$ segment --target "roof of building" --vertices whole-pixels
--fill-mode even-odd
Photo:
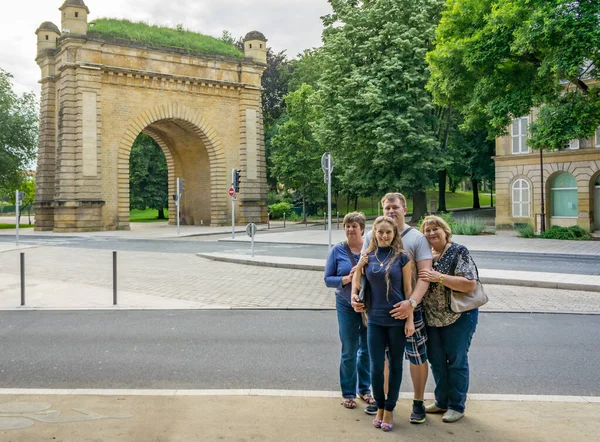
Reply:
[[[88,8],[85,4],[83,0],[65,0],[64,4],[58,9],[61,10],[68,6],[73,6],[80,7],[86,9],[87,13],[89,13],[89,9]]]
[[[53,23],[49,21],[45,21],[40,25],[36,31],[36,33],[40,31],[49,31],[54,32],[60,35],[60,31],[58,27]]]
[[[245,38],[244,36],[244,41],[253,40],[258,40],[266,42],[267,40],[265,36],[260,32],[255,30],[246,34]]]

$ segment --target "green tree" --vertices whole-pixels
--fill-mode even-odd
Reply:
[[[533,107],[541,108],[537,121],[531,125],[529,144],[535,149],[556,149],[565,145],[569,140],[590,137],[600,123],[600,87],[597,82],[600,74],[600,4],[597,0],[448,0],[436,35],[436,48],[428,54],[431,76],[428,86],[438,104],[451,105],[464,115],[464,127],[468,130],[488,129],[490,138],[505,134],[511,119],[528,114]]]
[[[26,93],[19,97],[13,90],[11,81],[12,75],[0,68],[0,190],[2,194],[19,184],[22,178],[21,171],[32,168],[37,149],[37,133],[38,129],[37,104],[33,93]]]
[[[319,81],[323,117],[319,132],[319,138],[324,148],[335,153],[341,164],[343,185],[356,195],[363,195],[394,190],[400,190],[412,195],[414,203],[413,219],[427,212],[425,190],[434,183],[435,171],[445,166],[439,160],[438,114],[424,86],[430,77],[424,55],[433,48],[432,43],[443,2],[439,0],[379,0],[375,2],[359,2],[352,0],[330,0],[334,13],[324,17],[322,57],[323,72]]]
[[[168,171],[165,156],[160,146],[148,135],[141,133],[136,139],[133,144],[130,156],[130,208],[144,210],[148,208],[158,210],[158,219],[165,219],[164,209],[168,207]]]
[[[324,193],[323,175],[320,164],[320,159],[323,152],[313,134],[313,127],[317,119],[317,112],[315,104],[316,95],[312,86],[304,84],[297,91],[289,93],[285,98],[286,110],[285,120],[279,125],[277,131],[272,140],[272,152],[271,157],[273,168],[273,173],[280,183],[284,184],[286,189],[292,189],[299,194],[303,205],[303,220],[306,221],[306,204],[314,197]]]
[[[304,84],[309,84],[315,89],[319,89],[318,82],[323,70],[321,52],[320,48],[305,49],[297,58],[289,62],[291,72],[289,77],[288,86],[288,90],[291,92],[299,89]]]

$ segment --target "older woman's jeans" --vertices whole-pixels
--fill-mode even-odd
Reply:
[[[347,301],[336,296],[336,306],[339,329],[339,335],[342,346],[340,369],[340,382],[343,398],[355,398],[357,391],[361,394],[370,394],[370,378],[369,355],[367,341],[367,328],[362,321],[361,314],[355,312]]]
[[[373,388],[373,393],[378,409],[384,409],[388,411],[393,411],[399,396],[399,392],[402,379],[403,366],[403,362],[406,340],[404,328],[404,320],[400,326],[381,326],[370,323],[368,327],[368,334],[369,352],[371,363],[371,380]],[[384,389],[384,372],[385,350],[389,346],[389,366],[390,370],[388,382],[388,395],[386,399]]]
[[[428,357],[435,382],[435,387],[434,391],[436,404],[439,408],[450,409],[463,413],[465,409],[465,405],[469,384],[469,375],[468,352],[478,321],[478,309],[462,313],[456,322],[448,326],[442,327],[427,327],[428,340],[427,345]]]

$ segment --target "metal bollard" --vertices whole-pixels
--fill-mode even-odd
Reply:
[[[286,226],[286,214],[284,211],[283,216],[283,228],[287,227]]]
[[[337,225],[336,230],[339,230],[339,211],[336,212],[337,220]]]
[[[117,251],[113,251],[113,305],[117,305]]]
[[[25,306],[25,256],[24,252],[20,252],[20,267],[21,289],[21,306]]]
[[[268,212],[268,230],[270,230],[270,212]]]
[[[324,212],[324,230],[327,230],[327,220],[326,218],[327,214],[328,213]]]

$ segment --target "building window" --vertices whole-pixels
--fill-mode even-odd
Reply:
[[[47,35],[45,35],[45,40],[49,40],[49,36]]]
[[[75,18],[78,18],[79,17],[78,12],[73,13],[75,14]]]
[[[513,217],[530,217],[530,190],[529,183],[524,179],[518,179],[513,183],[512,190]]]
[[[570,150],[577,150],[580,148],[580,144],[579,139],[573,139],[575,140],[571,140],[565,144],[565,149]]]
[[[556,176],[552,182],[551,189],[551,215],[557,217],[578,217],[578,200],[577,185],[575,177],[569,173],[563,172]]]
[[[598,127],[595,133],[595,146],[596,148],[600,148],[600,127]]]
[[[249,44],[249,48],[252,49],[252,44]]]
[[[512,154],[522,154],[530,152],[527,145],[526,146],[526,141],[528,137],[528,133],[529,117],[523,117],[516,119],[512,120]]]

